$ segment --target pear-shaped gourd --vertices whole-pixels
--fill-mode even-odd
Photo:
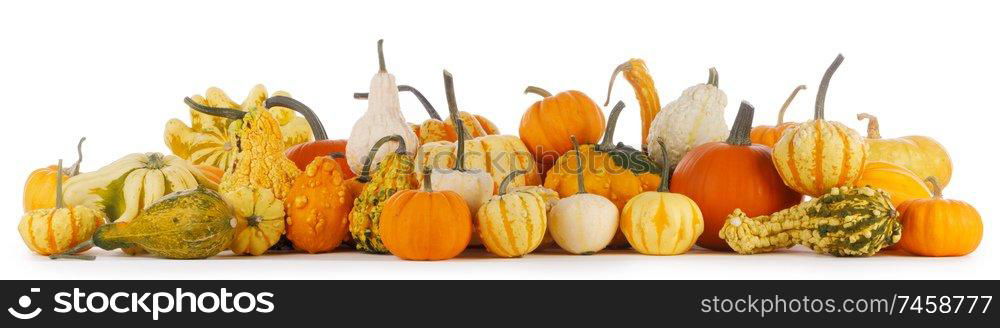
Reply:
[[[378,40],[379,71],[371,80],[368,102],[368,108],[364,115],[355,122],[348,140],[345,156],[350,167],[354,173],[359,174],[363,168],[368,152],[379,139],[391,135],[399,135],[405,143],[407,153],[414,154],[419,144],[417,136],[405,120],[400,109],[398,90],[394,76],[387,73],[382,48],[382,40]],[[377,152],[373,158],[373,163],[380,163],[383,158],[392,151],[390,146]]]
[[[465,125],[455,122],[459,137],[457,142],[455,166],[449,170],[436,169],[431,172],[432,189],[442,191],[448,190],[453,191],[460,195],[465,201],[472,213],[476,213],[479,209],[493,194],[494,187],[491,175],[483,170],[474,169],[470,170],[465,168],[465,146],[468,135],[465,130]],[[445,70],[444,75],[448,104],[453,113],[457,111],[457,106],[453,89],[453,80],[451,74]],[[452,120],[459,120],[453,116]]]
[[[618,209],[611,201],[604,197],[587,193],[584,185],[582,156],[576,156],[577,160],[578,190],[577,194],[561,199],[548,213],[549,220],[548,224],[550,233],[558,245],[569,253],[585,255],[593,254],[602,250],[612,241],[618,229]],[[579,146],[575,136],[571,137],[575,153],[579,154]]]
[[[673,168],[689,150],[697,146],[705,143],[725,140],[729,133],[729,129],[724,118],[724,110],[727,104],[727,95],[718,88],[718,74],[715,69],[711,67],[708,82],[690,87],[684,91],[680,97],[669,103],[656,115],[651,124],[647,137],[646,145],[655,144],[657,139],[663,139],[667,147],[667,162],[662,162],[659,147],[649,147],[649,156],[661,165],[665,165],[669,168]]]

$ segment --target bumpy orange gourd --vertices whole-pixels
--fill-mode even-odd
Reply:
[[[579,91],[571,90],[554,95],[543,89],[535,87],[528,87],[524,93],[532,93],[545,97],[530,106],[522,116],[519,131],[520,138],[539,164],[543,175],[547,173],[549,169],[557,159],[571,149],[570,136],[575,135],[582,144],[594,144],[600,139],[605,128],[606,121],[603,113],[596,103],[585,94]]]
[[[23,189],[23,206],[25,213],[37,209],[51,208],[55,207],[55,188],[58,179],[63,181],[79,173],[82,160],[82,144],[86,138],[81,138],[77,144],[78,160],[74,165],[60,172],[59,168],[54,165],[32,171],[29,175]]]
[[[873,115],[865,113],[857,114],[859,120],[868,119],[868,135],[866,141],[870,148],[869,159],[875,161],[882,161],[897,164],[909,170],[922,179],[933,176],[939,183],[942,189],[946,187],[950,181],[952,173],[952,163],[948,152],[940,143],[929,137],[916,135],[885,139],[881,138],[878,119]]]
[[[886,162],[873,161],[869,161],[865,166],[859,178],[855,183],[856,186],[869,186],[883,190],[889,193],[893,206],[898,206],[905,201],[913,199],[928,198],[932,196],[930,190],[924,182],[910,171],[905,168],[898,165]]]
[[[749,103],[743,101],[727,141],[707,143],[694,148],[683,157],[674,171],[671,184],[672,191],[689,197],[697,203],[704,218],[704,232],[698,239],[698,246],[721,251],[731,251],[730,246],[719,237],[719,231],[723,226],[729,214],[738,208],[752,216],[768,215],[798,204],[802,201],[802,195],[787,187],[782,180],[771,161],[772,152],[770,148],[750,142],[748,133],[752,125],[754,109]]]
[[[393,255],[408,260],[443,260],[452,258],[458,255],[467,247],[472,235],[472,219],[470,210],[461,196],[451,191],[432,191],[431,186],[430,169],[424,169],[423,174],[423,190],[403,190],[396,193],[386,201],[380,219],[380,227],[382,243]]]
[[[792,122],[785,122],[784,117],[786,110],[799,91],[806,89],[806,85],[798,85],[788,97],[780,109],[778,115],[777,124],[773,126],[767,125],[756,126],[751,130],[750,135],[751,142],[771,147],[775,145],[785,131],[798,125],[800,123]]]
[[[946,199],[942,198],[941,189],[934,177],[929,177],[928,181],[932,186],[934,197],[930,198],[909,200],[901,204],[898,208],[903,229],[900,245],[903,250],[916,255],[925,256],[962,256],[975,251],[981,241],[983,233],[983,225],[981,216],[973,206],[963,201]]]
[[[336,153],[332,156],[316,157],[295,180],[286,200],[286,236],[296,248],[311,253],[329,252],[341,244],[347,235],[349,223],[349,215],[353,207],[354,196],[342,174],[340,164],[334,159],[343,157],[343,153]]]
[[[611,79],[609,83],[607,97],[604,106],[608,106],[610,102],[610,97],[616,76],[621,73],[632,86],[640,108],[641,130],[640,129],[643,150],[647,147],[646,141],[651,124],[656,115],[661,109],[659,97],[653,80],[649,73],[645,63],[642,59],[634,58],[621,64],[613,71]]]
[[[797,192],[816,197],[826,194],[834,187],[848,186],[854,183],[860,175],[868,156],[868,146],[856,131],[839,122],[824,120],[825,99],[830,79],[843,60],[843,56],[839,54],[824,75],[817,93],[814,119],[784,132],[774,147],[773,162],[785,183]]]

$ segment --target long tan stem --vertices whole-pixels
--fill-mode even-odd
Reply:
[[[799,92],[806,89],[806,85],[798,85],[792,92],[788,97],[782,106],[779,111],[778,117],[777,124],[781,125],[784,121],[784,116],[788,107],[790,106],[790,104]]]
[[[616,67],[612,74],[608,87],[606,99],[604,106],[608,106],[610,102],[610,96],[617,76],[626,69],[630,68],[631,64],[631,61],[627,61],[621,64]]]
[[[817,93],[814,119],[821,120],[825,118],[825,100],[831,78],[843,61],[845,57],[841,54],[838,55],[828,68],[823,77]]]
[[[867,139],[881,139],[879,122],[876,116],[868,113],[861,113],[857,114],[857,120],[868,120],[867,133]]]
[[[525,89],[524,93],[526,94],[530,94],[529,93],[538,95],[544,97],[551,97],[552,95],[551,93],[544,89],[537,87],[533,86],[529,86]]]

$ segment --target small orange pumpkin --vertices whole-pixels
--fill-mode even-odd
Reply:
[[[380,228],[383,245],[394,255],[405,260],[443,260],[452,258],[458,255],[467,247],[472,235],[472,219],[470,210],[461,196],[453,191],[433,191],[431,187],[430,168],[423,169],[423,190],[400,190],[386,201],[380,219]]]
[[[23,189],[23,205],[25,213],[37,209],[54,208],[56,204],[55,200],[57,195],[55,193],[57,180],[62,180],[63,182],[73,176],[79,174],[82,157],[82,144],[87,138],[81,138],[78,143],[78,160],[74,165],[61,171],[58,166],[53,165],[43,168],[37,169],[30,173]]]
[[[780,109],[778,115],[777,124],[773,126],[767,125],[757,126],[752,129],[750,133],[751,142],[767,146],[772,148],[780,138],[783,132],[788,129],[796,126],[800,123],[792,122],[785,122],[784,117],[786,110],[799,91],[806,89],[806,85],[798,85],[788,97]]]
[[[353,207],[354,195],[347,181],[343,178],[339,164],[334,158],[343,158],[343,153],[336,153],[330,156],[316,157],[295,180],[286,199],[286,236],[296,248],[311,253],[330,252],[344,241],[348,231],[349,215]]]
[[[903,202],[911,199],[928,198],[932,196],[930,191],[924,182],[909,170],[898,165],[886,162],[872,161],[866,164],[859,178],[855,183],[856,186],[869,186],[884,190],[889,193],[893,205],[898,207]]]
[[[701,210],[704,221],[704,231],[698,239],[697,245],[715,250],[730,251],[731,247],[718,235],[727,220],[728,215],[738,208],[752,216],[767,215],[800,204],[803,196],[786,186],[771,161],[772,148],[750,143],[748,134],[751,129],[754,109],[747,102],[743,102],[727,141],[707,143],[694,148],[685,155],[678,164],[672,177],[670,188],[673,192],[685,195],[692,199]]]
[[[569,141],[571,136],[575,135],[581,144],[596,144],[604,132],[606,123],[604,114],[594,101],[585,94],[579,91],[572,90],[553,95],[547,91],[537,87],[529,86],[524,92],[540,95],[543,99],[532,104],[523,115],[520,122],[519,135],[525,145],[539,163],[543,176],[560,156],[572,149],[572,145]]]
[[[902,249],[913,254],[923,256],[961,256],[974,252],[982,240],[983,226],[981,216],[973,206],[965,202],[958,200],[943,199],[940,186],[934,177],[926,179],[932,186],[934,197],[926,199],[915,199],[904,202],[898,208],[903,229],[902,238],[900,244]]]

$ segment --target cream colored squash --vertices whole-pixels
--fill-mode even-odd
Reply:
[[[649,147],[649,156],[659,164],[672,169],[688,151],[695,147],[705,143],[725,140],[728,136],[729,132],[724,116],[724,110],[727,105],[727,96],[718,86],[718,75],[715,68],[711,68],[708,82],[691,87],[685,90],[680,97],[666,105],[656,116],[653,120],[646,141],[646,145],[655,144],[657,139],[663,139],[667,147],[667,160],[664,164],[658,147]]]
[[[400,135],[403,139],[408,153],[414,154],[419,143],[416,135],[406,121],[401,112],[397,87],[394,76],[386,72],[382,47],[382,40],[378,41],[379,71],[371,80],[368,102],[368,108],[364,115],[356,121],[352,129],[346,148],[346,159],[352,171],[356,174],[360,174],[369,150],[380,138],[391,135]],[[378,164],[394,147],[385,147],[377,152],[374,157],[373,162]]]
[[[548,225],[549,231],[555,241],[561,248],[570,253],[584,255],[592,254],[603,250],[613,239],[618,229],[618,209],[611,201],[602,196],[586,193],[584,186],[582,171],[583,164],[580,156],[577,156],[578,180],[579,193],[562,199],[548,213]],[[574,148],[579,152],[579,147],[575,137],[572,137]]]
[[[278,242],[285,230],[285,216],[284,203],[276,197],[271,189],[251,187],[247,186],[229,192],[223,195],[224,199],[233,207],[236,215],[235,235],[230,248],[234,254],[262,255],[272,246]]]

